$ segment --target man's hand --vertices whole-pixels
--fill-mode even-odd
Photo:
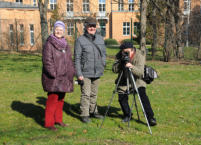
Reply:
[[[133,66],[131,63],[127,63],[125,66],[128,68],[132,68]]]
[[[78,79],[79,80],[83,80],[85,78],[83,76],[79,76]]]

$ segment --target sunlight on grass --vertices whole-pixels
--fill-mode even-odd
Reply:
[[[82,144],[127,145],[135,144],[144,145],[174,145],[184,145],[200,144],[200,136],[201,128],[200,124],[201,114],[201,98],[201,66],[197,65],[186,65],[178,63],[173,64],[169,63],[165,63],[158,61],[148,61],[148,64],[154,67],[160,73],[158,78],[152,84],[147,86],[147,93],[150,99],[158,124],[157,126],[151,128],[154,135],[150,135],[146,125],[137,122],[136,110],[132,109],[134,118],[130,123],[130,127],[126,124],[121,122],[122,112],[119,105],[117,94],[115,96],[107,116],[101,129],[99,128],[102,120],[92,119],[91,124],[83,124],[80,120],[79,113],[80,89],[78,85],[75,85],[75,89],[73,93],[67,94],[65,98],[63,117],[65,122],[69,124],[69,127],[65,128],[58,127],[58,132],[52,132],[43,128],[45,103],[47,94],[42,90],[41,81],[41,56],[32,55],[10,54],[0,52],[0,90],[1,94],[0,101],[0,144],[8,145],[12,144],[50,145],[58,144],[62,145],[71,144]],[[111,68],[114,61],[114,57],[119,49],[112,48],[107,50],[108,55],[107,64],[104,75],[101,79],[98,96],[98,104],[100,113],[104,114],[115,86],[114,82],[118,74],[112,73]],[[146,122],[141,110],[139,102],[138,107],[140,115],[141,121]],[[129,101],[131,104],[132,98],[130,95]]]

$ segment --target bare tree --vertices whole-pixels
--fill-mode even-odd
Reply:
[[[141,22],[140,29],[140,37],[141,35],[140,42],[140,48],[144,55],[145,57],[146,55],[146,30],[147,16],[146,18],[147,8],[149,0],[140,0],[140,24]]]
[[[197,56],[198,60],[201,60],[201,36],[200,38],[200,44],[198,50],[198,55]]]
[[[41,23],[40,21],[41,25],[41,31],[42,41],[42,45],[44,45],[46,41],[46,40],[48,37],[48,28],[47,13],[49,0],[38,0],[38,5],[40,13],[40,17]]]

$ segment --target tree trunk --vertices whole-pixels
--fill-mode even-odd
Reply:
[[[140,40],[141,38],[140,43],[140,48],[144,56],[146,56],[146,24],[147,20],[146,15],[147,9],[147,5],[148,1],[147,3],[148,0],[141,0],[140,7],[140,24],[141,22],[140,29],[140,36],[141,36]]]
[[[40,17],[41,23],[40,21],[41,25],[41,32],[42,42],[42,46],[45,44],[46,40],[47,39],[49,34],[48,35],[48,30],[47,15],[47,9],[49,0],[44,0],[44,4],[42,0],[38,0],[38,5],[40,13]]]
[[[158,44],[157,43],[158,40],[157,35],[158,32],[157,27],[156,12],[156,7],[153,7],[153,11],[152,22],[153,35],[152,50],[152,61],[154,59],[156,50]]]
[[[201,60],[201,36],[200,38],[200,44],[198,50],[198,55],[197,56],[198,60]]]
[[[175,11],[176,9],[174,19],[175,19],[176,35],[176,46],[177,58],[180,59],[184,57],[183,48],[181,42],[181,27],[182,29],[181,23],[182,19],[181,16],[182,16],[179,5],[179,1],[176,0],[175,3],[175,8],[176,6]]]
[[[174,41],[174,18],[172,13],[171,12],[171,8],[169,6],[171,5],[167,5],[166,15],[165,28],[165,39],[163,53],[164,61],[166,62],[170,61],[170,60],[172,53]],[[167,0],[168,2],[169,3],[170,3],[169,0]]]

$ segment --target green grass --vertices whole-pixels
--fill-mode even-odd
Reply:
[[[101,120],[93,119],[90,124],[83,124],[80,120],[79,114],[80,112],[79,108],[80,94],[79,86],[75,85],[75,89],[73,93],[67,94],[65,98],[63,117],[64,122],[70,125],[66,128],[61,128],[55,133],[43,128],[45,103],[46,99],[46,93],[42,90],[41,81],[41,56],[31,55],[10,54],[1,52],[0,55],[0,138],[0,144],[9,145],[71,145],[79,144],[94,145],[98,144],[103,145],[129,145],[133,144],[146,145],[196,145],[201,144],[201,120],[201,65],[186,65],[178,63],[167,63],[156,61],[148,61],[147,63],[157,69],[161,76],[147,87],[147,92],[158,123],[156,127],[151,127],[153,135],[150,135],[147,126],[142,123],[138,123],[135,109],[133,109],[134,119],[130,123],[130,127],[121,122],[122,113],[119,106],[117,94],[115,97],[109,112],[109,114],[104,123],[102,128],[100,129]],[[111,67],[114,61],[113,57],[107,58],[107,66],[104,75],[101,79],[98,96],[98,103],[100,113],[104,114],[115,86],[114,81],[117,75],[111,72]],[[107,49],[109,56],[113,56],[119,50],[115,49]],[[141,119],[145,124],[145,120],[138,102],[138,107]],[[130,97],[130,103],[132,98]]]

